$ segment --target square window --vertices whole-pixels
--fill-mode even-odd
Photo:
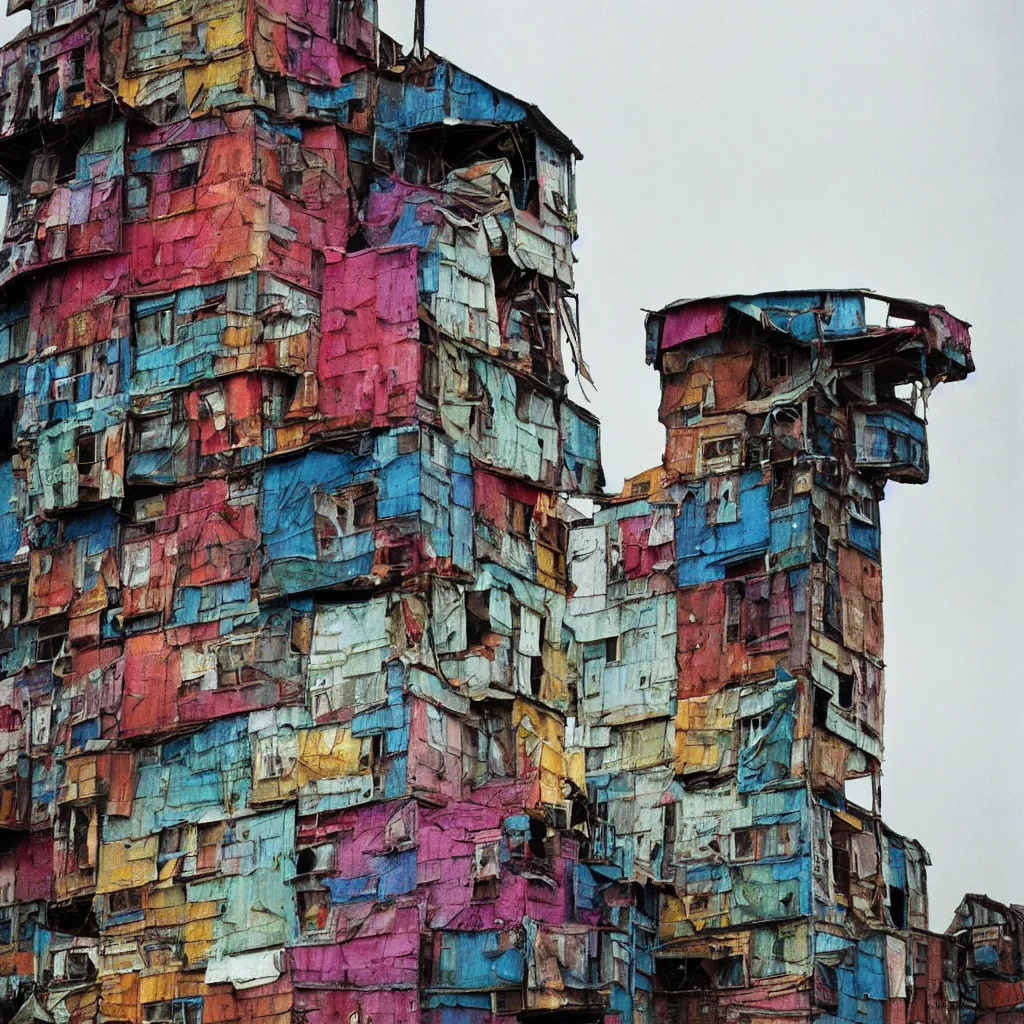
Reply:
[[[725,472],[739,468],[742,447],[742,443],[739,437],[727,437],[709,440],[704,442],[701,449],[702,461],[702,468],[709,472]]]
[[[176,857],[181,853],[184,830],[183,826],[175,826],[161,830],[159,837],[158,859],[160,863]]]
[[[193,187],[198,183],[199,177],[199,167],[198,163],[188,163],[171,171],[170,189],[175,190]]]
[[[298,892],[298,914],[301,931],[305,934],[315,934],[325,932],[330,922],[331,914],[330,892],[322,888],[308,890]]]
[[[777,381],[792,376],[792,351],[787,347],[772,346],[768,349],[766,361],[767,377],[768,381]]]
[[[141,890],[137,888],[116,890],[108,896],[108,907],[110,915],[133,913],[142,910],[142,899]]]
[[[96,967],[89,955],[83,951],[68,951],[65,955],[65,980],[70,981],[84,981],[93,978],[96,973]]]
[[[741,744],[745,747],[754,746],[767,733],[771,717],[771,712],[764,712],[763,714],[750,716],[741,720]]]
[[[757,855],[757,837],[755,829],[739,829],[732,832],[732,861],[747,861],[754,860]]]
[[[533,519],[534,509],[528,503],[509,498],[506,504],[506,527],[508,531],[520,537],[528,537],[531,523]]]
[[[79,436],[76,443],[76,462],[79,476],[88,476],[93,470],[97,461],[97,447],[95,434],[90,433]]]
[[[151,351],[163,345],[170,345],[173,341],[174,316],[173,311],[173,299],[169,299],[164,307],[147,314],[136,317],[134,335],[137,348],[141,352]]]

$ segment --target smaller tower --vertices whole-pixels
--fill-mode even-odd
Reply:
[[[921,483],[929,478],[925,418],[929,392],[941,381],[962,379],[973,369],[967,325],[940,308],[854,290],[731,297],[679,302],[647,317],[648,360],[661,374],[666,447],[662,466],[629,480],[623,493],[574,530],[569,552],[576,588],[568,617],[579,645],[580,714],[595,832],[592,853],[656,895],[637,899],[657,921],[654,1012],[657,1020],[725,1020],[741,1011],[770,1013],[775,1020],[883,1021],[907,996],[905,978],[913,975],[911,931],[927,929],[924,849],[883,825],[878,812],[884,700],[879,507],[887,480]],[[871,796],[858,807],[847,794],[847,784],[869,778]]]

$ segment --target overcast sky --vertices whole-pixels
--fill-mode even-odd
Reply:
[[[979,890],[1005,902],[1024,900],[1024,680],[1013,654],[1021,643],[1024,433],[1019,412],[1024,347],[1016,303],[1022,300],[1022,68],[1024,5],[1017,0],[743,0],[427,0],[427,45],[471,71],[543,108],[586,154],[578,173],[580,227],[578,279],[585,350],[599,388],[593,406],[603,422],[603,454],[610,485],[661,460],[663,433],[657,421],[658,377],[643,361],[643,311],[684,296],[807,287],[856,286],[933,302],[972,322],[977,372],[968,382],[938,388],[930,408],[931,483],[923,487],[891,485],[882,508],[888,703],[883,811],[890,826],[923,842],[931,853],[932,928],[944,931],[963,892]],[[411,36],[413,0],[380,0],[382,28],[405,41]]]
[[[586,154],[578,175],[580,226],[578,282],[586,354],[599,388],[592,405],[603,421],[603,453],[610,486],[660,461],[664,438],[657,420],[657,375],[643,363],[643,312],[682,296],[824,286],[856,286],[939,303],[972,322],[977,372],[968,382],[939,388],[931,403],[931,481],[927,486],[891,485],[882,510],[888,702],[883,810],[891,827],[920,839],[931,852],[932,927],[942,931],[965,890],[1024,903],[1024,729],[1024,681],[1011,653],[1022,642],[1022,437],[1017,388],[1024,368],[1018,311],[1024,230],[1021,130],[1024,5],[1017,0],[634,0],[427,0],[427,44],[467,69],[543,108]],[[380,0],[382,28],[406,42],[411,34],[413,0]],[[6,37],[24,24],[24,14],[8,20]]]

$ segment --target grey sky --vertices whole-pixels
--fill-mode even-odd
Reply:
[[[882,511],[888,691],[884,810],[891,827],[920,839],[931,852],[932,925],[942,931],[963,891],[985,891],[999,900],[1024,902],[1017,867],[1024,859],[1024,688],[1010,654],[1022,640],[1022,443],[1016,407],[1024,363],[1017,312],[1024,223],[1018,192],[1024,179],[1021,135],[1024,4],[994,0],[634,0],[427,0],[427,44],[473,72],[542,107],[587,154],[579,169],[580,228],[578,280],[586,354],[599,388],[592,405],[603,421],[603,453],[610,486],[660,460],[663,438],[657,419],[657,376],[644,365],[642,307],[655,308],[681,296],[811,286],[861,286],[942,304],[972,322],[977,372],[968,382],[939,389],[931,404],[932,482],[925,487],[891,486]],[[411,33],[413,0],[380,0],[382,27],[405,41]],[[7,39],[28,20],[21,14],[2,25]]]
[[[964,891],[985,891],[999,900],[1024,902],[1018,867],[1024,860],[1024,687],[1012,653],[1021,639],[1022,434],[1016,409],[1024,362],[1017,309],[1024,232],[1021,135],[1024,5],[1015,0],[859,0],[840,4],[811,0],[637,0],[629,5],[593,0],[427,0],[427,44],[476,74],[542,107],[585,153],[578,177],[580,228],[578,280],[586,352],[599,389],[592,406],[603,420],[603,452],[610,486],[660,460],[663,438],[657,419],[657,377],[644,363],[642,312],[683,296],[810,286],[860,286],[943,304],[972,323],[978,372],[966,383],[939,388],[931,404],[932,481],[925,487],[892,485],[882,509],[888,697],[883,811],[893,828],[920,839],[931,852],[932,927],[943,931]],[[382,27],[405,41],[411,34],[413,0],[380,0]]]

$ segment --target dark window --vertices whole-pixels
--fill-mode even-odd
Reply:
[[[529,828],[528,848],[532,856],[544,859],[547,855],[546,840],[547,828],[545,823],[535,818],[531,818]]]
[[[96,976],[96,968],[92,960],[85,951],[68,951],[65,956],[65,976],[67,981],[86,981]]]
[[[171,175],[170,186],[171,190],[175,190],[192,187],[198,183],[199,177],[199,167],[198,163],[187,163],[171,171]]]
[[[771,444],[769,438],[757,437],[750,437],[746,443],[746,467],[751,468],[759,468],[769,461]]]
[[[7,459],[13,452],[15,447],[18,394],[0,395],[0,459]]]
[[[84,47],[79,47],[71,50],[70,69],[70,79],[68,87],[68,91],[80,91],[84,89],[85,83],[85,77],[86,51]]]
[[[84,477],[90,475],[94,470],[97,460],[96,434],[89,433],[79,436],[76,443],[76,462],[79,475]]]
[[[40,623],[37,627],[35,658],[36,663],[44,663],[52,661],[57,657],[64,645],[68,630],[68,620],[66,616],[55,616]]]
[[[564,557],[568,544],[568,524],[552,515],[547,515],[538,522],[537,533],[538,543],[550,551],[555,555],[556,568],[563,574],[565,570]]]
[[[372,528],[376,521],[376,484],[372,482],[351,485],[332,495],[318,491],[314,496],[314,529],[319,557],[326,559],[337,559],[342,555],[341,538]]]
[[[848,832],[838,830],[833,825],[832,834],[832,857],[833,881],[836,893],[848,899],[850,893],[851,871],[851,859]]]
[[[720,467],[724,463],[733,468],[738,467],[741,442],[738,437],[727,437],[706,441],[702,444],[702,461],[706,467],[710,462]]]
[[[440,391],[440,368],[437,353],[434,349],[423,347],[422,352],[421,381],[421,393],[428,400],[434,403],[438,402]]]
[[[12,625],[22,621],[28,613],[28,583],[11,583],[11,616],[10,621]],[[37,659],[38,657],[38,643],[37,645]]]
[[[828,561],[829,556],[830,538],[830,530],[828,526],[822,523],[815,522],[813,531],[814,557],[817,561],[824,563]]]
[[[675,803],[669,803],[664,806],[664,830],[663,834],[666,860],[671,861],[676,839],[676,807]]]
[[[532,409],[532,400],[535,393],[534,389],[522,381],[516,380],[516,414],[519,419],[525,422],[532,422],[533,418]]]
[[[521,537],[528,537],[531,523],[533,519],[534,510],[532,506],[525,502],[510,498],[506,502],[506,527],[509,532]]]
[[[927,974],[929,958],[929,947],[927,942],[915,942],[914,969],[914,974],[919,976]]]
[[[52,113],[54,101],[56,97],[57,75],[57,70],[55,66],[46,67],[51,61],[46,61],[39,73],[39,91],[40,111],[41,117],[48,118]]]
[[[890,905],[890,912],[893,925],[897,928],[902,929],[906,927],[906,894],[904,890],[890,885],[888,889]]]
[[[477,646],[483,643],[485,638],[492,632],[489,611],[489,595],[487,591],[469,591],[465,596],[466,615],[467,643],[469,647]]]
[[[533,696],[539,698],[541,693],[544,672],[543,665],[543,658],[538,656],[531,656],[530,674],[531,690]]]
[[[753,829],[741,829],[733,831],[733,859],[737,861],[745,861],[754,859],[756,855],[756,837]]]
[[[621,636],[617,636],[606,639],[605,644],[605,655],[607,663],[618,663],[621,659]]]
[[[770,504],[772,508],[784,507],[792,501],[792,486],[793,468],[791,462],[772,463],[772,484]]]
[[[438,933],[431,931],[424,931],[420,933],[419,954],[419,979],[421,988],[429,988],[434,984],[435,978],[434,964],[435,960],[434,951],[435,937]]]
[[[838,491],[840,489],[842,481],[842,468],[839,462],[834,459],[827,459],[818,463],[818,474],[820,478],[820,482],[827,488]]]
[[[743,987],[746,983],[745,968],[745,961],[742,955],[724,957],[714,962],[715,966],[714,979],[714,987],[719,989]]]
[[[142,910],[142,899],[141,890],[137,888],[116,890],[109,895],[109,912],[113,915],[136,912]]]
[[[181,852],[183,829],[182,825],[163,829],[159,834],[158,860],[162,862],[175,857]]]
[[[70,850],[73,869],[77,871],[85,870],[91,867],[91,861],[89,851],[89,833],[91,821],[89,815],[85,810],[76,808],[72,812],[70,843]]]
[[[840,674],[838,682],[838,702],[840,707],[848,709],[853,707],[854,700],[855,678],[852,674]]]
[[[826,728],[827,724],[828,711],[831,700],[831,694],[823,688],[815,686],[813,689],[814,701],[814,706],[813,710],[814,718],[814,725],[822,728]]]
[[[838,980],[836,969],[819,962],[815,965],[814,986],[814,1002],[819,1009],[833,1013],[838,1011],[839,1003]]]
[[[824,620],[823,624],[824,632],[832,639],[841,642],[843,637],[842,624],[842,605],[838,571],[830,567],[826,567],[825,575],[824,605],[823,610]]]
[[[767,353],[767,380],[774,381],[792,376],[792,351],[787,348],[772,346]]]
[[[744,639],[748,642],[756,641],[767,637],[770,632],[771,611],[770,582],[766,579],[752,581],[745,588],[746,610],[746,621],[744,631]]]
[[[202,1024],[202,998],[181,999],[143,1004],[143,1024]]]
[[[352,530],[362,530],[372,526],[376,521],[376,487],[364,485],[363,491],[353,495],[353,506],[350,517],[351,526]]]
[[[29,318],[23,318],[10,326],[10,359],[18,359],[25,357],[28,352],[29,330]]]
[[[735,580],[726,582],[725,639],[726,643],[734,643],[741,640],[741,626],[742,608],[745,592],[744,582]]]
[[[134,336],[137,349],[141,352],[147,352],[164,345],[173,344],[174,312],[174,298],[166,299],[166,305],[147,314],[135,316]]]
[[[500,894],[500,883],[498,878],[483,878],[473,880],[473,893],[472,898],[474,902],[483,902],[497,899]]]

